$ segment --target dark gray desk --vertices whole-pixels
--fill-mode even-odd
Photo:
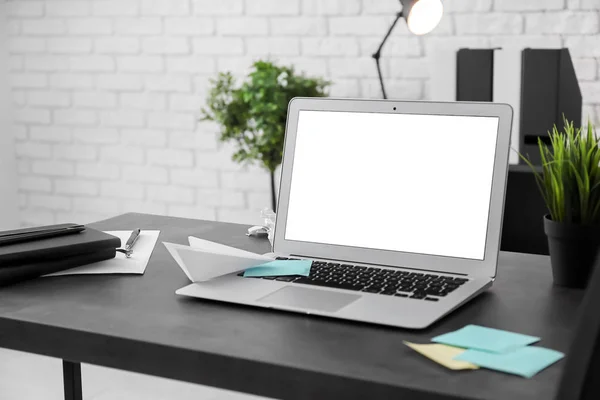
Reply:
[[[269,247],[265,240],[246,238],[244,226],[238,225],[136,214],[125,215],[94,224],[99,229],[161,229],[160,239],[144,276],[89,276],[45,278],[0,290],[0,346],[69,360],[66,371],[77,374],[78,361],[278,398],[300,399],[315,398],[373,399],[378,398],[433,399],[552,399],[562,367],[562,361],[529,380],[486,370],[467,372],[449,372],[402,345],[403,340],[425,343],[433,336],[473,323],[541,336],[543,346],[566,352],[569,346],[577,307],[583,295],[581,291],[561,289],[552,287],[549,261],[546,257],[501,253],[498,280],[492,289],[425,331],[408,331],[190,299],[177,296],[173,292],[189,282],[160,242],[186,243],[188,234],[259,252],[266,252]]]

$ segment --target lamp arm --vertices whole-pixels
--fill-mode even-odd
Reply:
[[[372,56],[376,63],[376,66],[383,96],[384,99],[388,99],[386,94],[382,75],[380,66],[380,62],[381,52],[386,42],[391,34],[399,19],[403,16],[403,12],[401,11],[396,14],[396,17],[392,24],[389,28],[387,32],[379,46],[377,50]]]

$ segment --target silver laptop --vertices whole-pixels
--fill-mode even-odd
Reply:
[[[455,103],[296,98],[289,103],[284,154],[273,249],[276,257],[313,260],[310,276],[246,278],[236,273],[180,289],[177,294],[247,305],[413,329],[425,328],[491,286],[497,269],[513,110],[508,105],[487,103]]]

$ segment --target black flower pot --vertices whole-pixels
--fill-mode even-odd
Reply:
[[[574,288],[585,288],[589,278],[600,247],[600,225],[583,225],[552,221],[549,215],[544,215],[544,229],[548,238],[549,250],[554,282],[556,285]]]

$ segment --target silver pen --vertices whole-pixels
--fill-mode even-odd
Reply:
[[[133,253],[133,248],[138,239],[141,232],[141,229],[137,229],[133,230],[130,236],[125,245],[125,249],[118,249],[116,250],[125,254],[127,258],[130,258],[132,253]]]

